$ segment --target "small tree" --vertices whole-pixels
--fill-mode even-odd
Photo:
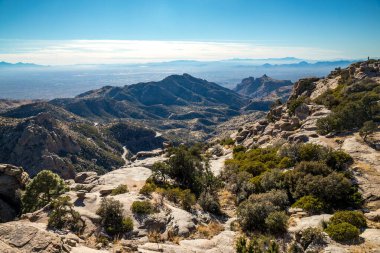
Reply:
[[[133,223],[131,218],[124,218],[123,213],[124,212],[123,205],[120,201],[109,198],[102,198],[101,204],[99,208],[96,212],[101,218],[101,222],[106,232],[112,236],[119,235],[123,233],[129,232],[133,230]]]
[[[367,136],[371,134],[376,131],[377,127],[376,123],[375,123],[371,120],[372,121],[368,121],[364,122],[363,127],[361,128],[359,133],[361,137],[362,137],[365,142],[367,137]]]
[[[43,207],[62,194],[67,190],[65,183],[58,175],[52,172],[47,170],[43,170],[37,174],[35,178],[27,185],[24,196],[22,198],[22,203],[23,207],[22,209],[24,213],[28,212],[32,212],[37,210]]]
[[[70,196],[65,196],[63,197],[59,197],[52,201],[52,210],[49,215],[48,226],[49,228],[62,229],[66,228],[74,232],[82,233],[85,227],[85,221],[83,220],[78,212],[74,210],[73,205],[70,201]]]

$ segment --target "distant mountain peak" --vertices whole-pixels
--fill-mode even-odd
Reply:
[[[248,109],[263,110],[267,110],[272,102],[278,99],[282,100],[286,100],[290,94],[292,86],[292,82],[289,80],[277,80],[270,77],[265,74],[258,78],[250,77],[244,79],[235,87],[234,91],[242,95],[247,96],[252,98],[251,102],[255,102],[254,107]]]

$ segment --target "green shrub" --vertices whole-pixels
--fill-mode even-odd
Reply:
[[[270,212],[276,211],[276,207],[272,203],[268,202],[255,202],[248,200],[246,200],[239,205],[237,211],[237,215],[238,221],[243,230],[247,231],[260,230],[262,231],[266,228],[265,224],[265,220]]]
[[[289,203],[288,197],[286,191],[282,190],[271,190],[271,191],[263,193],[250,195],[249,200],[252,202],[269,202],[273,204],[276,208],[281,210],[285,210]]]
[[[286,232],[287,231],[289,216],[283,211],[276,211],[269,213],[269,214],[265,219],[265,224],[270,233],[275,234],[281,234]]]
[[[284,187],[284,177],[283,172],[277,169],[272,169],[272,170],[265,172],[260,176],[260,184],[262,188],[264,191],[268,191],[274,189],[283,189]]]
[[[111,195],[113,196],[126,193],[129,192],[128,186],[124,184],[120,184],[120,185],[116,187],[116,188],[112,190]]]
[[[139,193],[147,196],[151,195],[151,193],[152,193],[156,190],[157,186],[153,183],[146,182],[142,188],[140,189]]]
[[[209,191],[206,191],[202,192],[198,200],[198,202],[203,209],[205,211],[216,214],[220,214],[220,204],[218,200],[218,195],[217,197],[215,193],[207,192]]]
[[[331,168],[334,170],[338,171],[342,171],[346,169],[347,167],[353,163],[353,158],[348,154],[342,151],[338,150],[339,151],[330,151],[326,156],[326,164]]]
[[[101,223],[107,233],[112,236],[119,235],[123,233],[129,232],[133,230],[133,222],[127,218],[127,220],[123,215],[124,210],[123,205],[120,201],[109,198],[103,198],[100,206],[96,212],[101,218]]]
[[[269,253],[276,253],[280,252],[279,247],[279,245],[274,240],[270,240],[266,237],[255,238],[255,237],[249,240],[244,236],[242,236],[237,239],[235,243],[236,253],[264,253],[262,252]]]
[[[33,212],[43,207],[62,194],[67,190],[65,183],[59,176],[51,171],[47,170],[43,170],[36,175],[26,187],[25,192],[22,198],[22,210],[24,213],[29,212]]]
[[[85,225],[85,221],[83,220],[78,212],[74,210],[73,205],[70,201],[69,195],[64,197],[58,197],[57,199],[53,200],[51,206],[52,210],[49,214],[48,225],[49,228],[60,229],[68,229],[74,232],[78,232],[79,233],[83,232]]]
[[[168,200],[177,204],[180,203],[182,192],[183,191],[179,188],[178,187],[174,188],[171,188],[164,191],[164,195]]]
[[[278,165],[278,166],[280,169],[287,168],[294,166],[294,162],[288,157],[283,157]]]
[[[364,122],[362,128],[360,130],[360,136],[364,139],[362,140],[366,140],[367,136],[371,134],[377,130],[377,125],[371,120],[372,121],[368,121]]]
[[[181,202],[182,208],[188,211],[190,211],[192,207],[196,202],[196,198],[194,194],[188,189],[187,189],[183,191],[181,195]]]
[[[232,138],[228,137],[229,138],[225,138],[220,141],[220,144],[224,146],[226,145],[231,146],[229,145],[234,145],[235,142],[234,141]]]
[[[359,229],[365,228],[367,226],[365,218],[362,212],[358,211],[338,211],[334,213],[330,220],[330,224],[336,224],[344,222],[348,223],[358,228]]]
[[[241,145],[237,145],[239,146],[235,146],[233,149],[233,154],[236,154],[240,152],[245,152],[247,150],[246,147],[245,147]]]
[[[346,222],[340,222],[342,223],[332,224],[328,225],[328,226],[325,230],[328,235],[334,240],[340,242],[351,242],[357,240],[359,237],[360,232],[358,228]]]
[[[134,226],[132,218],[128,217],[126,218],[124,218],[122,222],[123,228],[125,232],[129,232],[133,231],[133,228]]]
[[[342,173],[334,172],[327,166],[322,163],[310,162],[302,162],[293,170],[286,173],[285,176],[285,181],[286,187],[289,191],[293,199],[298,199],[304,196],[311,195],[325,202],[329,207],[342,208],[352,205],[352,197],[357,191],[353,186],[351,181]]]
[[[319,214],[325,210],[326,210],[326,206],[324,202],[321,200],[317,198],[310,195],[306,195],[308,196],[304,196],[297,200],[292,206],[292,207],[296,207],[301,208],[310,214]]]
[[[175,184],[182,189],[190,189],[197,197],[206,189],[216,190],[220,185],[217,181],[216,177],[210,172],[209,167],[208,158],[201,155],[202,148],[199,144],[194,146],[190,148],[183,146],[169,149],[168,154],[170,157],[168,161],[154,164],[153,169],[152,167],[154,181],[158,181],[166,183],[167,178],[175,181]]]
[[[134,201],[132,204],[131,209],[134,214],[145,215],[147,215],[153,213],[154,211],[152,204],[151,205],[150,201]]]

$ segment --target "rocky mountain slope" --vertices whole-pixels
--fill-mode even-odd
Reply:
[[[63,108],[75,114],[88,119],[99,121],[111,121],[117,119],[127,119],[137,122],[144,122],[143,124],[155,129],[160,132],[167,132],[172,138],[187,141],[192,139],[200,141],[213,131],[216,125],[227,120],[232,117],[240,114],[240,110],[249,100],[232,91],[210,82],[193,77],[187,74],[169,76],[161,81],[157,82],[140,83],[122,87],[104,87],[100,89],[87,92],[72,99],[54,99],[50,103]]]
[[[115,169],[124,164],[120,156],[123,152],[123,145],[135,153],[144,150],[149,150],[162,147],[164,138],[156,135],[155,131],[147,129],[136,124],[117,122],[104,125],[91,122],[68,112],[61,108],[45,103],[37,103],[22,106],[4,113],[0,118],[0,162],[8,163],[23,167],[32,177],[44,169],[49,169],[57,173],[64,178],[74,178],[76,171],[91,170],[101,173]]]
[[[244,96],[247,96],[251,98],[250,102],[246,109],[253,110],[260,110],[265,111],[269,110],[271,105],[278,100],[285,102],[288,98],[291,92],[293,83],[289,80],[279,80],[263,75],[264,76],[255,79],[254,77],[249,77],[242,80],[241,83],[237,84],[234,90],[238,93]]]
[[[350,245],[340,244],[333,241],[329,242],[323,252],[376,252],[380,247],[380,241],[376,238],[380,235],[378,215],[380,211],[380,192],[378,186],[380,178],[380,134],[379,127],[380,105],[380,61],[371,60],[353,64],[345,69],[336,69],[327,77],[322,79],[314,78],[302,79],[295,83],[292,93],[286,104],[276,106],[268,113],[267,118],[247,125],[232,136],[238,144],[251,148],[259,147],[282,146],[291,143],[311,143],[321,145],[330,149],[344,151],[353,158],[353,163],[349,169],[355,179],[364,200],[363,210],[370,225],[361,235],[363,241],[357,245]],[[321,221],[328,221],[331,217],[315,216],[299,218],[299,214],[294,214],[292,222],[296,224],[294,228],[290,227],[290,231],[309,226],[319,227]],[[373,122],[374,126],[366,138],[361,129],[365,122]]]
[[[157,82],[142,83],[120,87],[104,87],[100,89],[87,92],[79,95],[73,99],[58,99],[51,101],[52,104],[59,105],[71,112],[86,118],[99,118],[103,119],[112,118],[119,118],[158,119],[162,118],[187,120],[197,118],[203,114],[211,118],[220,114],[224,110],[228,112],[227,114],[237,114],[239,110],[245,103],[245,99],[232,91],[210,82],[201,79],[195,78],[187,74],[169,76],[161,81]],[[211,110],[211,108],[215,108],[215,112]]]

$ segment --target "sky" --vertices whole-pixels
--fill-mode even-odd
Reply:
[[[217,0],[0,0],[0,61],[17,62],[28,62],[53,65],[80,64],[149,62],[177,60],[216,60],[236,58],[270,58],[293,57],[316,60],[355,59],[370,57],[380,57],[380,0]]]

